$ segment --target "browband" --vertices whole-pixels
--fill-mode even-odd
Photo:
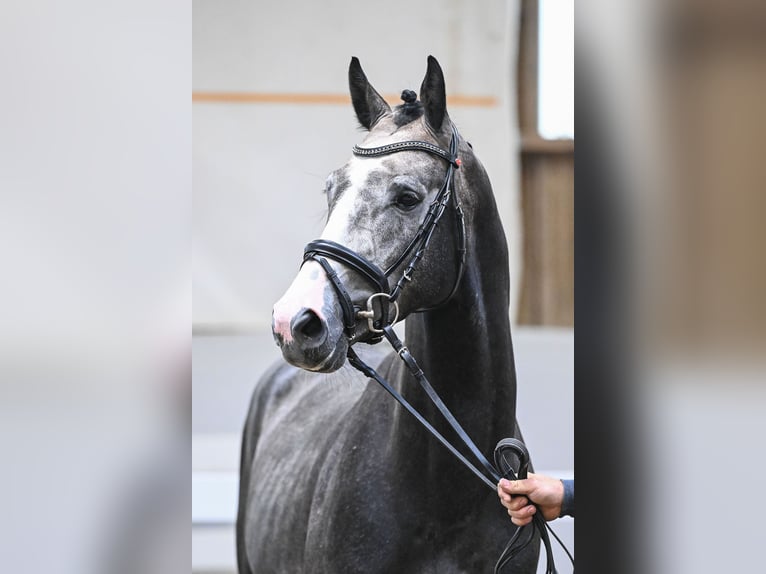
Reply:
[[[440,157],[456,167],[459,167],[460,163],[459,159],[437,146],[431,143],[423,141],[412,140],[410,141],[398,142],[372,148],[365,148],[355,145],[352,149],[353,153],[358,156],[367,156],[372,157],[386,155],[401,151],[424,151],[436,156]]]

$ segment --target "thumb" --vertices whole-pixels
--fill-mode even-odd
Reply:
[[[505,479],[500,480],[500,485],[503,490],[509,494],[528,494],[530,490],[529,485],[527,480],[518,480],[512,481]]]

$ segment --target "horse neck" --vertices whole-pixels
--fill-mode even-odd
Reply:
[[[514,435],[516,394],[515,371],[508,313],[509,281],[505,238],[495,210],[487,222],[474,226],[474,231],[470,233],[465,272],[460,285],[454,296],[444,307],[407,318],[406,343],[433,386],[482,452],[490,459],[495,444],[501,438]],[[452,436],[435,407],[427,398],[421,388],[404,375],[401,391],[445,436]],[[451,454],[422,430],[416,435],[407,427],[407,436],[420,436],[431,459],[430,472],[440,473],[442,468],[454,468]],[[467,480],[480,485],[475,477],[463,472]],[[407,417],[399,423],[408,426],[414,423]]]

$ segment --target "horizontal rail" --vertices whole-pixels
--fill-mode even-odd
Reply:
[[[244,104],[280,104],[303,105],[347,105],[351,103],[350,95],[338,93],[254,92],[196,91],[192,91],[192,103],[221,103]],[[476,107],[491,108],[499,106],[499,99],[493,96],[471,95],[463,95],[458,94],[447,97],[448,106],[463,107]],[[384,97],[389,103],[394,104],[400,102],[400,96],[396,94],[385,94]]]

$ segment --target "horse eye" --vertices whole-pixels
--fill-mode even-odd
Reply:
[[[412,192],[403,192],[397,196],[396,201],[396,206],[404,210],[410,210],[421,202],[421,198],[416,194]]]

